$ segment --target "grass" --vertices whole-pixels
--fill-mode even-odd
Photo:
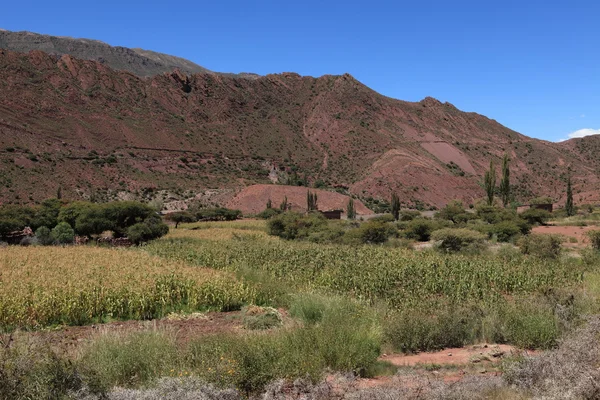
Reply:
[[[373,370],[380,352],[380,337],[372,319],[366,319],[358,315],[347,315],[347,309],[360,306],[341,301],[338,305],[327,310],[322,321],[316,324],[282,329],[272,332],[249,332],[239,335],[232,334],[200,337],[193,340],[185,347],[177,347],[174,335],[168,332],[160,331],[145,332],[125,335],[106,334],[98,336],[84,351],[77,363],[81,368],[97,378],[101,387],[125,386],[134,387],[164,376],[179,377],[193,376],[221,387],[235,387],[248,394],[262,390],[268,383],[280,378],[292,379],[307,378],[314,382],[318,382],[327,368],[336,371],[353,371],[359,375]]]
[[[57,392],[84,388],[103,393],[118,385],[130,389],[160,384],[162,377],[213,383],[218,388],[235,388],[245,395],[261,392],[272,381],[306,378],[315,385],[327,370],[366,376],[394,374],[394,367],[377,362],[382,347],[408,352],[454,347],[476,342],[511,343],[523,348],[547,349],[556,347],[561,337],[579,324],[582,314],[600,311],[600,273],[596,272],[598,255],[594,250],[578,259],[541,260],[505,246],[495,254],[448,254],[374,245],[353,247],[291,242],[265,236],[263,220],[227,223],[201,223],[172,231],[167,237],[138,249],[11,247],[0,249],[0,320],[3,329],[38,328],[55,324],[81,324],[115,318],[156,318],[172,312],[242,309],[242,322],[248,328],[236,333],[199,337],[181,345],[172,331],[146,331],[127,334],[104,333],[91,340],[78,357],[68,360],[36,347],[41,357],[40,369],[32,368],[32,388],[42,382],[56,382]],[[15,393],[30,393],[25,369],[12,368],[9,375],[0,376],[15,387]],[[6,346],[1,355],[13,365],[26,365],[32,356],[24,346],[17,351]],[[280,312],[273,307],[286,307],[291,317],[282,325]],[[491,387],[504,394],[506,387]],[[30,398],[44,398],[31,391]]]
[[[17,328],[38,328],[58,324],[80,325],[107,319],[147,319],[160,317],[170,312],[183,310],[192,311],[211,309],[220,310],[239,309],[244,304],[253,301],[254,291],[231,274],[203,268],[191,267],[181,262],[167,260],[134,251],[88,247],[32,247],[28,248],[8,247],[0,250],[0,273],[3,281],[0,289],[0,330],[7,331]]]

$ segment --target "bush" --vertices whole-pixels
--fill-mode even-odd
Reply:
[[[221,207],[217,208],[211,208],[201,209],[195,212],[197,220],[202,221],[231,221],[239,219],[242,215],[242,212],[240,210],[236,210]]]
[[[481,322],[476,317],[476,313],[465,309],[447,306],[442,306],[440,310],[438,305],[435,310],[427,310],[427,312],[420,308],[408,309],[393,315],[384,322],[384,335],[386,340],[397,351],[408,353],[437,350],[450,347],[461,347],[474,341],[478,326]]]
[[[257,215],[258,218],[265,219],[270,219],[275,216],[281,214],[282,211],[278,209],[274,208],[267,208],[261,212]]]
[[[591,246],[596,250],[600,250],[600,230],[591,230],[593,231],[588,231],[586,234],[590,241]]]
[[[431,236],[432,239],[436,241],[440,241],[439,248],[448,252],[456,252],[467,249],[467,248],[474,249],[479,245],[483,244],[486,236],[478,232],[462,228],[456,229],[446,228],[440,230],[434,231]]]
[[[548,234],[532,234],[523,237],[519,240],[518,244],[523,254],[535,256],[544,259],[556,259],[560,257],[561,253],[561,246],[562,240],[560,236]]]
[[[328,230],[328,221],[321,213],[315,212],[304,215],[294,212],[285,212],[270,219],[267,224],[267,232],[271,235],[276,236],[288,240],[313,238],[313,241],[318,241],[319,235]]]
[[[432,232],[441,226],[435,222],[431,220],[418,218],[411,221],[407,224],[404,232],[405,236],[409,239],[413,239],[418,241],[425,242],[429,241]]]
[[[127,233],[128,240],[137,245],[163,236],[168,233],[169,229],[167,225],[163,223],[159,217],[152,217],[140,223],[138,223],[128,228]]]
[[[45,226],[41,226],[36,230],[35,235],[39,244],[44,246],[51,245],[53,242],[52,234],[51,230],[47,227]]]
[[[243,316],[242,321],[245,328],[251,330],[264,330],[282,326],[283,321],[279,311],[271,307],[263,307],[252,305],[242,308]]]
[[[378,244],[385,243],[389,237],[397,233],[397,231],[392,224],[384,222],[370,220],[370,221],[362,223],[359,227],[351,230],[346,233],[347,236],[346,241],[352,242],[357,240],[361,243],[370,244]]]
[[[84,349],[80,362],[84,370],[97,377],[100,386],[107,389],[114,386],[133,387],[157,377],[168,375],[169,369],[176,365],[177,355],[177,346],[173,336],[161,331],[134,332],[126,335],[114,334],[105,334],[96,338]]]
[[[67,398],[68,394],[82,389],[84,385],[80,372],[74,364],[61,358],[46,346],[32,339],[28,340],[20,336],[12,337],[4,341],[0,337],[0,398],[4,400],[37,399],[58,399]],[[88,380],[88,385],[95,386],[92,381]]]
[[[521,233],[521,228],[515,222],[511,221],[503,221],[489,226],[488,230],[489,234],[495,236],[499,242],[508,242],[514,238]]]
[[[176,212],[167,214],[164,218],[175,223],[175,228],[177,229],[179,224],[182,223],[189,223],[194,222],[196,221],[196,217],[192,214],[188,212],[184,211],[179,211],[181,212]]]
[[[68,244],[73,243],[74,239],[75,233],[71,226],[65,222],[61,222],[52,230],[51,235],[54,242],[58,244]]]
[[[474,215],[466,212],[462,202],[456,200],[449,203],[443,208],[438,211],[435,215],[435,219],[441,219],[451,221],[455,223],[464,223],[469,220],[474,218]]]
[[[534,225],[545,225],[546,221],[552,216],[550,212],[540,209],[531,208],[520,214],[520,217],[526,220],[529,224]]]
[[[412,221],[412,220],[421,216],[421,212],[414,210],[404,210],[406,211],[401,211],[399,214],[399,220],[402,221]]]

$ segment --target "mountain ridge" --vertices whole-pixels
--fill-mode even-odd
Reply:
[[[407,206],[438,207],[458,197],[468,204],[483,196],[481,177],[493,158],[497,165],[505,152],[512,157],[514,190],[519,202],[538,195],[549,195],[561,201],[569,166],[572,170],[577,201],[598,201],[598,158],[594,149],[600,149],[598,138],[574,139],[556,144],[527,137],[479,114],[462,112],[452,105],[429,97],[414,103],[386,97],[365,86],[350,75],[303,77],[294,73],[272,74],[251,79],[206,73],[190,74],[176,71],[143,78],[112,69],[98,61],[81,60],[69,55],[58,57],[39,51],[23,54],[0,49],[0,119],[0,163],[7,177],[0,181],[0,202],[37,201],[61,187],[68,197],[85,198],[101,192],[118,197],[128,193],[137,196],[163,190],[180,197],[193,196],[211,189],[232,193],[251,184],[299,182],[306,178],[309,184],[330,187],[363,198],[387,198],[396,191]]]

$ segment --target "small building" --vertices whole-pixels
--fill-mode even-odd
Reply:
[[[325,218],[333,220],[336,219],[341,219],[341,214],[342,216],[343,210],[332,210],[324,211],[320,211],[325,217]]]
[[[547,211],[551,213],[553,210],[553,204],[551,203],[546,203],[544,204],[531,204],[520,206],[517,209],[517,213],[521,213],[530,209],[538,209]]]

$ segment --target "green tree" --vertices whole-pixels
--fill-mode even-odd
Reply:
[[[286,211],[290,208],[289,207],[287,196],[285,196],[283,201],[281,202],[280,206],[280,210],[282,211]]]
[[[493,161],[492,159],[490,162],[490,167],[488,171],[486,171],[484,178],[484,188],[486,192],[487,199],[487,203],[489,206],[493,206],[494,194],[496,186],[496,174]]]
[[[567,184],[566,197],[567,195],[565,206],[565,210],[567,214],[567,216],[572,216],[575,214],[575,210],[573,200],[573,195],[572,191],[571,178],[570,173],[567,179]]]
[[[272,202],[270,198],[269,198],[266,204],[266,209],[271,209],[272,207]]]
[[[396,221],[397,220],[399,219],[400,209],[401,207],[399,198],[396,193],[392,193],[391,200],[391,213]]]
[[[36,239],[37,239],[39,244],[44,246],[51,245],[53,241],[51,230],[47,227],[45,226],[41,226],[36,230],[35,235]]]
[[[356,217],[356,212],[354,204],[354,201],[351,197],[348,201],[347,206],[347,218],[350,220],[354,220]]]
[[[69,224],[65,222],[61,222],[51,231],[51,236],[55,243],[60,244],[68,244],[72,243],[74,239],[75,233],[73,229]]]
[[[165,218],[175,223],[175,229],[177,229],[179,224],[182,223],[196,222],[196,217],[192,214],[186,211],[179,211],[181,212],[176,212],[167,214]]]
[[[500,184],[500,190],[502,202],[504,207],[508,205],[510,201],[510,176],[509,159],[506,153],[503,158],[502,165],[502,178]]]
[[[309,191],[307,191],[307,210],[310,211],[314,211],[318,210],[318,205],[317,200],[318,202],[317,194]]]

